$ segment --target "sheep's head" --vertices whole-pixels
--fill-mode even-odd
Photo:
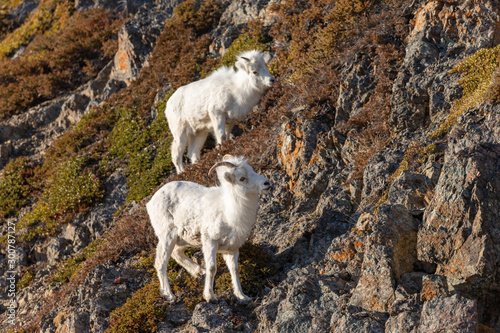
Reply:
[[[268,180],[256,173],[243,157],[234,157],[230,155],[226,155],[221,162],[216,163],[209,171],[209,176],[214,169],[217,171],[218,178],[222,185],[229,185],[234,187],[238,190],[249,194],[252,193],[256,194],[270,189],[270,184]]]
[[[235,64],[236,67],[241,70],[246,72],[257,87],[265,88],[269,88],[274,83],[275,79],[269,72],[266,66],[262,53],[253,49],[252,51],[248,51],[241,54],[237,57],[237,61]]]

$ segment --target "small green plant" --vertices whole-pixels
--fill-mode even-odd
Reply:
[[[154,253],[147,253],[146,251],[142,251],[140,255],[142,255],[138,258],[138,262],[134,264],[134,267],[141,269],[147,270],[149,272],[154,273],[154,263],[155,257]]]
[[[89,170],[86,169],[87,159],[81,156],[78,156],[67,161],[60,166],[55,174],[50,178],[46,187],[39,200],[35,205],[32,211],[24,216],[18,224],[17,228],[20,229],[27,227],[28,229],[26,233],[21,236],[23,240],[29,241],[38,236],[45,236],[52,235],[57,229],[58,225],[67,222],[76,212],[84,210],[91,206],[94,202],[101,199],[103,195],[103,191],[100,179]]]
[[[18,291],[23,289],[27,287],[31,284],[34,279],[36,275],[35,269],[32,266],[24,271],[24,273],[17,283],[17,289]]]
[[[108,333],[157,332],[157,323],[165,318],[167,314],[167,305],[159,292],[159,283],[156,278],[135,292],[121,307],[111,311],[109,327],[106,331]]]
[[[457,122],[458,117],[466,110],[470,108],[478,105],[484,101],[491,88],[494,83],[494,74],[499,68],[499,63],[498,59],[500,51],[500,45],[489,49],[482,49],[478,51],[473,55],[464,60],[450,71],[450,73],[461,73],[462,77],[459,82],[464,91],[462,97],[453,104],[448,117],[446,121],[440,125],[440,127],[429,136],[433,139],[438,138],[447,133]]]
[[[128,195],[128,200],[139,200],[150,194],[153,189],[160,184],[172,169],[173,165],[171,161],[170,153],[171,137],[168,130],[168,126],[164,112],[160,112],[155,120],[149,126],[144,119],[135,113],[133,109],[126,109],[121,111],[121,116],[113,130],[110,139],[111,144],[110,148],[110,152],[122,160],[126,161],[127,167],[126,166],[127,183],[130,188]],[[162,101],[163,105],[167,101]]]
[[[11,34],[8,35],[0,44],[0,57],[7,57],[14,50],[29,43],[35,34],[40,31],[42,32],[49,29],[54,15],[55,8],[53,6],[49,6],[42,4],[38,9],[31,13],[25,22]]]
[[[50,279],[50,282],[54,283],[57,282],[62,282],[64,283],[69,281],[71,277],[77,274],[78,270],[81,266],[83,262],[91,258],[96,252],[98,248],[102,243],[102,239],[96,239],[90,243],[87,247],[82,250],[80,254],[68,259],[59,266],[56,272]]]
[[[27,199],[29,187],[27,180],[29,175],[30,165],[29,159],[25,157],[22,157],[12,161],[6,165],[0,178],[0,216],[6,216],[10,214],[14,214],[18,212],[20,208],[24,207],[27,203]]]

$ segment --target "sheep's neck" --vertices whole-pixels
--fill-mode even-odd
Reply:
[[[242,72],[239,74],[237,74],[236,79],[234,83],[238,90],[242,94],[240,95],[241,101],[239,102],[243,105],[245,105],[249,99],[253,99],[252,103],[257,103],[260,99],[264,89],[254,85],[249,78],[248,74]]]
[[[225,214],[228,223],[234,227],[236,232],[245,238],[250,234],[251,229],[255,223],[257,214],[259,194],[247,194],[243,195],[227,187],[225,192],[226,210]]]

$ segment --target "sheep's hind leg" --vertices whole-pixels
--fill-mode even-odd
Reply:
[[[169,258],[175,245],[175,236],[167,236],[166,241],[160,240],[157,246],[156,255],[155,266],[160,283],[160,293],[165,297],[167,301],[171,303],[175,302],[175,296],[171,290],[168,282],[166,270]]]
[[[184,170],[183,161],[182,161],[187,141],[187,138],[185,133],[184,133],[178,138],[174,137],[171,148],[171,155],[172,161],[174,165],[176,168],[178,174],[184,172]]]
[[[238,269],[238,263],[239,251],[235,251],[230,253],[223,253],[223,257],[229,270],[231,276],[234,294],[240,303],[247,303],[251,301],[251,298],[247,296],[243,293],[240,281],[240,275]]]
[[[210,132],[200,132],[195,135],[191,136],[189,141],[188,148],[187,156],[188,156],[192,164],[195,164],[199,160],[201,152],[202,147],[206,140],[209,133]]]
[[[236,123],[226,123],[225,126],[225,134],[226,140],[233,140],[233,137],[231,133],[233,128],[235,124]]]
[[[196,278],[200,278],[203,274],[204,273],[202,267],[196,263],[188,257],[186,255],[184,251],[186,247],[182,247],[176,246],[173,251],[172,254],[172,258],[184,268],[185,268],[187,272],[191,275]]]

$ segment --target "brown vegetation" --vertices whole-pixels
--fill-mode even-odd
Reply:
[[[55,97],[63,92],[73,89],[97,75],[98,71],[111,59],[117,48],[116,34],[123,21],[111,11],[92,10],[83,12],[77,12],[67,21],[65,29],[51,33],[39,33],[29,45],[22,56],[15,59],[0,58],[0,119],[4,119],[16,114],[20,114],[30,107]]]

